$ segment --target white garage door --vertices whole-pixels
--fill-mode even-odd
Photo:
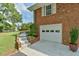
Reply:
[[[56,42],[62,43],[62,24],[53,24],[49,25],[41,25],[40,28],[40,40],[46,40]]]

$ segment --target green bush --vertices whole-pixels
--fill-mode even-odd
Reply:
[[[28,36],[35,36],[36,33],[32,32],[30,32],[29,31]]]
[[[78,38],[78,28],[72,28],[70,32],[71,39],[71,43],[74,44],[76,44],[76,42]]]
[[[36,34],[36,32],[37,28],[35,24],[31,24],[33,25],[30,25],[30,33],[29,31],[28,36],[35,36]]]

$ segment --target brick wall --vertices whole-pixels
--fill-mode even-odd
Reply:
[[[39,25],[47,24],[51,24],[62,23],[63,24],[63,28],[62,39],[62,43],[66,44],[70,43],[69,42],[70,37],[69,32],[71,28],[71,27],[75,26],[79,27],[79,4],[72,4],[68,3],[70,4],[63,3],[60,3],[56,4],[56,14],[55,14],[48,16],[41,16],[41,8],[40,8],[36,10],[35,11],[35,22],[37,25],[39,29]],[[38,29],[38,33],[39,35],[39,31]],[[79,39],[77,42],[79,43]]]

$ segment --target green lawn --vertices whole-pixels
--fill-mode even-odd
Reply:
[[[0,33],[0,55],[4,55],[9,53],[15,50],[15,35],[19,33],[20,32],[9,32],[7,33]]]

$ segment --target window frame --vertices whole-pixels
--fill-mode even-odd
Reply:
[[[46,5],[46,4],[41,7],[41,15],[44,16],[49,16],[56,13],[56,3],[51,3],[53,4],[48,4]],[[50,5],[51,5],[51,14],[50,15],[46,15],[46,6],[47,6]]]
[[[52,5],[50,4],[48,5],[44,5],[42,8],[42,16],[48,16],[52,14]],[[51,7],[50,11],[51,9],[51,14],[47,15],[46,14],[46,7],[50,5]]]
[[[47,17],[47,16],[52,14],[52,5],[50,4],[44,7],[46,7],[45,9],[46,9],[45,13]],[[49,8],[47,9],[47,8]],[[51,13],[49,14],[49,13]],[[49,11],[50,11],[50,12]],[[48,13],[48,14],[47,14]]]

